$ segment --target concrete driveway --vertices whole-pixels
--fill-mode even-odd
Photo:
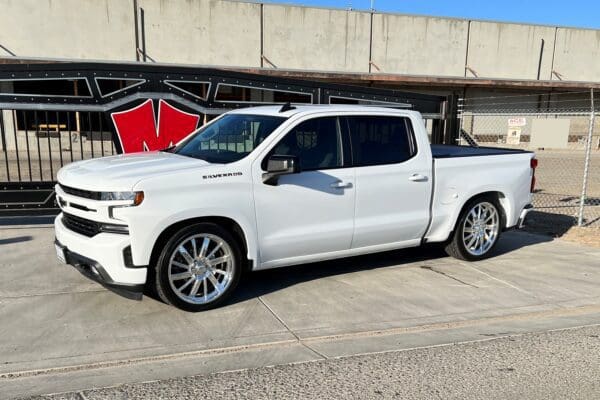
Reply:
[[[219,309],[197,314],[183,312],[147,297],[140,302],[124,299],[88,280],[71,267],[55,262],[52,228],[47,226],[12,226],[0,230],[0,398],[7,398],[66,391],[213,372],[468,341],[483,340],[516,333],[547,330],[600,323],[600,251],[522,232],[504,234],[493,258],[477,263],[461,262],[447,257],[435,247],[393,252],[250,274],[231,303]]]

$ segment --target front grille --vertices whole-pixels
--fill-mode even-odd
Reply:
[[[97,200],[101,200],[101,192],[98,192],[90,191],[74,188],[60,184],[59,183],[60,188],[66,193],[71,195],[88,199]]]
[[[99,233],[101,229],[101,225],[100,223],[66,213],[63,212],[63,216],[62,221],[65,227],[70,230],[88,237],[92,237]]]

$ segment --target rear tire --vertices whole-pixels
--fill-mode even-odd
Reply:
[[[451,238],[445,247],[446,253],[455,258],[468,261],[477,261],[488,257],[497,243],[501,233],[503,225],[502,210],[496,198],[492,196],[481,196],[468,202],[462,210]]]
[[[243,258],[239,243],[234,236],[220,226],[212,223],[198,223],[177,231],[165,244],[158,259],[155,274],[155,284],[156,290],[161,300],[182,310],[195,312],[211,309],[220,305],[228,299],[238,284],[241,277],[243,265]]]

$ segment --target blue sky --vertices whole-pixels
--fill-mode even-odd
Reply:
[[[505,21],[591,28],[600,29],[600,0],[374,0],[376,11],[392,12],[454,17]],[[264,2],[300,4],[310,6],[317,6],[341,8],[370,9],[370,0],[260,0]]]

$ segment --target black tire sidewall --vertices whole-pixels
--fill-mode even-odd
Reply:
[[[179,230],[170,238],[164,246],[160,254],[156,268],[156,274],[155,278],[156,290],[163,301],[180,309],[193,312],[202,311],[214,308],[222,304],[228,299],[239,283],[243,269],[243,257],[239,243],[231,233],[217,224],[209,223],[198,223]],[[194,304],[186,302],[178,297],[171,287],[168,274],[168,266],[170,257],[182,240],[191,236],[204,233],[212,234],[220,237],[228,244],[232,251],[234,262],[232,282],[223,294],[213,301],[205,304]]]
[[[503,211],[497,199],[490,196],[482,196],[469,201],[464,207],[455,230],[455,234],[454,238],[458,249],[465,260],[474,261],[481,260],[489,257],[496,246],[500,238],[503,229],[504,223]],[[468,251],[463,241],[463,236],[464,224],[468,214],[475,205],[485,202],[492,204],[495,207],[499,217],[499,227],[498,234],[495,241],[488,251],[481,255],[474,255],[469,252]]]

